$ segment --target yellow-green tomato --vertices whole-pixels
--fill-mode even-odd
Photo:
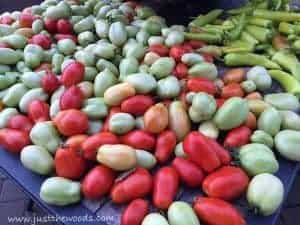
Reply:
[[[300,147],[299,149],[300,143],[300,131],[288,130],[282,130],[284,131],[280,131],[275,137],[275,146],[278,152],[284,157],[291,160],[296,161],[300,161]]]
[[[195,213],[190,205],[186,203],[181,201],[177,201],[172,203],[168,210],[168,216],[169,224],[172,225],[200,225],[200,223]]]
[[[158,213],[150,213],[152,214],[148,214],[144,219],[142,223],[142,225],[169,225],[168,221],[160,214]]]

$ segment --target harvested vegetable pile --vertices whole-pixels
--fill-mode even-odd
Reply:
[[[130,1],[69,0],[64,1],[46,0],[40,5],[29,7],[20,12],[6,13],[0,16],[0,96],[1,103],[0,122],[0,144],[9,152],[20,155],[20,159],[24,167],[37,174],[49,176],[41,186],[40,196],[43,201],[52,205],[65,206],[79,202],[82,197],[93,200],[99,200],[108,195],[114,204],[128,204],[122,215],[121,225],[198,225],[200,221],[210,225],[234,225],[247,224],[242,215],[230,202],[247,193],[248,204],[264,216],[272,215],[283,201],[284,189],[282,182],[274,175],[280,167],[273,150],[289,160],[300,161],[300,117],[294,111],[299,108],[299,101],[296,95],[300,93],[298,60],[296,24],[291,23],[300,16],[296,13],[269,11],[261,13],[268,5],[255,1],[240,9],[229,11],[233,15],[223,22],[217,19],[223,11],[215,10],[191,22],[189,29],[200,33],[186,32],[186,27],[178,25],[167,26],[164,19],[156,15],[153,10]],[[206,197],[197,197],[192,204],[176,200],[181,185],[201,190],[205,193]],[[227,66],[255,66],[249,69],[236,68],[220,73],[214,63],[214,57],[223,55]],[[287,92],[268,94],[272,86],[272,78],[280,82]],[[288,38],[276,33],[283,25],[289,27]],[[167,212],[167,219],[158,212],[150,213],[150,203],[158,210]],[[204,43],[223,43],[225,47],[207,45]],[[275,10],[282,8],[279,0]],[[274,46],[268,44],[273,37]]]

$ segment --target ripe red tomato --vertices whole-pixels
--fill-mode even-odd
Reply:
[[[82,134],[78,134],[80,135],[75,135],[68,138],[64,144],[66,147],[70,147],[76,149],[81,149],[81,146],[84,141],[88,138],[88,135]]]
[[[200,198],[197,198],[193,207],[196,213],[200,220],[209,225],[246,225],[246,223],[240,212],[229,203],[226,202],[220,199],[214,198],[202,197],[198,197]]]
[[[5,15],[3,16],[1,16],[0,19],[0,24],[11,25],[14,21],[14,20],[11,16]]]
[[[178,63],[175,68],[173,72],[174,75],[180,80],[188,77],[188,67],[186,65],[182,63]]]
[[[155,44],[150,46],[149,47],[149,52],[153,52],[157,54],[162,57],[167,56],[169,54],[169,50],[168,47],[162,44]]]
[[[50,33],[56,33],[57,31],[57,20],[53,20],[53,19],[46,18],[44,21],[44,25],[46,30]]]
[[[74,109],[70,109],[68,110],[60,111],[56,116],[54,119],[54,122],[58,129],[60,133],[66,136],[72,136],[77,134],[81,134],[85,133],[88,128],[88,119],[86,115],[82,112],[79,110]]]
[[[128,98],[122,102],[121,107],[121,111],[124,112],[132,114],[136,116],[140,116],[144,114],[151,106],[155,104],[155,103],[151,96],[143,95],[137,95]]]
[[[113,187],[111,191],[111,197],[113,202],[117,204],[121,204],[126,203],[138,198],[142,198],[149,194],[151,192],[153,183],[152,182],[152,177],[151,175],[146,169],[142,168],[137,168],[137,169],[122,180],[116,183]]]
[[[177,157],[173,160],[172,165],[176,170],[177,171],[181,181],[189,187],[200,187],[203,179],[204,177],[204,173],[200,167],[192,162],[186,159],[178,157]]]
[[[197,49],[202,47],[206,45],[205,42],[196,40],[191,40],[188,42],[190,46],[194,49]]]
[[[252,133],[251,129],[246,126],[240,126],[229,131],[226,135],[224,142],[224,146],[230,148],[235,148],[240,147],[250,142],[250,138]]]
[[[7,124],[7,128],[9,128],[24,131],[29,133],[33,126],[33,124],[31,120],[27,117],[23,115],[16,115],[12,117],[11,117],[8,122]]]
[[[171,204],[174,200],[176,196],[178,190],[179,184],[179,176],[175,169],[173,167],[167,166],[169,167],[163,167],[159,169],[155,175],[154,179],[153,190],[153,196],[152,200],[154,205],[156,208],[164,210],[168,209]]]
[[[168,160],[169,160],[176,146],[176,136],[174,132],[169,130],[165,131],[160,134],[159,135],[157,139],[155,151],[155,156],[158,162],[160,163],[164,163]]]
[[[217,91],[216,85],[210,80],[205,78],[201,78],[199,77],[197,78],[192,78],[188,79],[187,84],[187,88],[189,91],[198,92],[205,92],[211,95],[215,95]]]
[[[176,46],[172,46],[169,52],[169,56],[173,58],[176,62],[181,62],[181,58],[183,54],[184,56],[184,54],[190,52],[187,49],[180,45],[174,45]]]
[[[20,27],[25,28],[31,28],[32,26],[32,24],[36,18],[37,17],[31,14],[25,13],[21,13],[19,19],[19,21]]]
[[[52,65],[49,63],[42,63],[41,65],[34,69],[36,70],[33,71],[37,72],[42,71],[46,71],[47,73],[51,73],[52,71]]]
[[[54,37],[55,40],[57,41],[65,39],[70,39],[74,41],[76,44],[77,42],[77,36],[70,34],[55,34]]]
[[[51,94],[60,86],[60,82],[56,75],[50,72],[49,72],[43,76],[41,81],[42,87],[45,92],[49,94]]]
[[[113,186],[114,180],[116,175],[113,170],[109,168],[102,165],[100,165],[95,167],[87,173],[82,182],[82,192],[84,196],[85,197],[89,199],[96,200],[98,200],[105,195],[109,193],[112,186]]]
[[[38,45],[44,49],[50,49],[51,45],[51,41],[50,37],[46,36],[48,35],[41,34],[37,34],[32,37],[30,42],[33,44],[34,44]]]
[[[244,92],[240,84],[236,83],[230,83],[228,84],[222,88],[221,95],[221,97],[227,99],[227,98],[236,97],[242,97],[244,96]]]
[[[214,139],[207,137],[206,136],[208,144],[211,146],[219,158],[222,164],[224,165],[228,165],[231,161],[231,159],[232,159],[230,154],[229,151],[228,151],[216,141]]]
[[[141,225],[142,222],[145,216],[148,214],[149,210],[149,202],[145,200],[141,199],[135,199],[129,204],[123,212],[122,215],[121,221],[121,225]]]
[[[57,21],[57,33],[64,34],[72,34],[73,30],[73,26],[72,25],[69,21],[70,20],[63,19],[61,19]]]
[[[79,87],[74,85],[69,88],[61,95],[60,100],[60,108],[61,110],[74,109],[80,109],[84,98],[83,94],[80,88]]]
[[[79,62],[72,62],[67,66],[63,69],[61,80],[64,86],[69,87],[77,84],[83,80],[85,71],[85,68],[83,64]]]
[[[135,130],[130,132],[120,137],[121,143],[125,144],[137,149],[150,150],[152,150],[154,147],[156,142],[155,137],[154,135],[148,132],[141,130]]]
[[[56,151],[55,156],[55,167],[56,173],[58,176],[70,179],[74,179],[76,180],[80,178],[84,173],[86,169],[86,163],[85,159],[81,156],[79,151],[77,149],[69,147],[65,147],[67,148],[60,148]]]
[[[20,153],[23,148],[31,143],[28,133],[24,131],[7,128],[3,128],[5,129],[0,129],[0,145],[6,150],[12,153]]]
[[[246,190],[249,183],[249,179],[247,175],[241,168],[230,166],[225,166],[210,174],[203,180],[202,190],[210,197],[218,198],[229,201],[233,200],[241,196]]]
[[[36,123],[50,120],[49,111],[49,105],[45,102],[41,100],[34,100],[29,104],[28,109],[28,115],[31,120]]]
[[[95,134],[89,137],[82,143],[81,147],[83,152],[83,156],[87,159],[92,160],[96,160],[96,156],[98,148],[103,145],[106,144],[119,144],[120,142],[117,136],[112,133],[108,132],[102,132],[98,134]]]

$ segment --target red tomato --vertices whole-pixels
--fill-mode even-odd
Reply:
[[[54,37],[56,41],[62,40],[65,39],[70,39],[74,41],[76,44],[77,42],[77,36],[69,34],[55,34]]]
[[[11,48],[11,46],[7,43],[2,42],[1,44],[0,42],[0,48]]]
[[[244,125],[252,130],[255,130],[257,126],[257,120],[255,115],[251,112],[249,112],[247,118],[246,123],[245,121]]]
[[[32,26],[32,24],[36,18],[37,17],[31,14],[25,13],[21,13],[19,19],[19,21],[20,27],[25,28],[31,28]]]
[[[188,52],[192,52],[193,51],[193,47],[188,43],[185,43],[181,46]]]
[[[156,143],[155,136],[148,132],[141,130],[134,130],[120,137],[121,143],[125,144],[137,149],[148,150],[152,150],[155,146],[155,141]]]
[[[45,102],[41,100],[34,100],[29,104],[28,109],[28,115],[31,120],[36,123],[39,122],[48,121],[50,120],[49,111],[49,105]]]
[[[202,47],[206,45],[203,41],[193,40],[191,40],[188,42],[191,47],[192,45],[192,48],[197,49]]]
[[[117,106],[118,107],[111,107],[109,114],[106,118],[102,129],[103,132],[108,132],[109,130],[109,122],[111,117],[115,114],[121,112],[121,108]]]
[[[83,80],[85,71],[85,68],[83,64],[79,62],[72,62],[67,66],[63,69],[61,80],[64,86],[69,87],[73,85],[75,85],[79,83]]]
[[[73,136],[73,135],[85,133],[88,128],[88,119],[86,115],[82,112],[79,110],[74,109],[70,109],[68,110],[60,111],[54,119],[54,122],[58,129],[60,133],[66,136]]]
[[[166,45],[160,44],[155,44],[150,46],[149,47],[149,52],[153,52],[157,54],[162,57],[166,56],[169,54],[169,50],[168,47],[164,46]]]
[[[171,57],[177,62],[181,62],[181,58],[183,54],[184,56],[184,54],[190,52],[182,46],[178,45],[175,46],[172,46],[170,50],[169,55]]]
[[[208,54],[204,54],[206,53],[202,54],[202,55],[206,62],[213,63],[214,61],[214,57],[212,55]]]
[[[155,151],[155,156],[159,163],[164,163],[168,160],[169,160],[176,146],[176,136],[174,132],[169,130],[165,131],[164,131],[160,134],[159,135],[157,139]]]
[[[60,148],[56,151],[55,156],[55,165],[56,173],[58,176],[70,179],[74,179],[76,180],[80,178],[84,173],[86,169],[86,162],[84,158],[82,157],[77,149],[69,147],[65,148]]]
[[[3,15],[5,16],[1,16],[0,19],[0,24],[11,25],[14,21],[15,20],[11,17],[7,15]]]
[[[0,129],[0,146],[1,146],[6,150],[13,153],[20,153],[23,148],[31,143],[28,133],[24,131],[7,128],[3,128],[5,129]]]
[[[203,179],[204,178],[204,174],[201,168],[192,162],[186,159],[178,157],[177,157],[173,160],[172,165],[175,168],[179,175],[181,181],[189,187],[200,187]]]
[[[201,78],[199,77],[197,78],[192,78],[188,79],[187,84],[187,88],[189,91],[198,92],[205,92],[211,95],[215,95],[217,91],[216,85],[210,80],[205,78]]]
[[[84,98],[83,94],[81,90],[78,86],[73,86],[64,91],[60,98],[60,108],[61,110],[72,109],[80,109]]]
[[[7,128],[9,128],[24,131],[29,133],[33,126],[33,124],[31,120],[27,117],[23,115],[16,115],[12,117],[11,117],[8,122],[7,124]]]
[[[198,132],[194,131],[194,132],[189,133],[185,138],[183,142],[183,148],[184,152],[188,155],[189,159],[195,163],[199,166],[206,172],[211,172],[221,166],[221,161],[213,147],[209,144],[208,143],[207,138],[202,134]]]
[[[188,68],[185,64],[181,63],[178,63],[175,68],[173,72],[174,75],[179,79],[180,79],[180,80],[188,77]]]
[[[239,197],[246,191],[249,181],[247,174],[240,168],[231,166],[225,166],[210,174],[204,179],[202,186],[202,190],[210,197],[218,198],[229,201],[233,200]]]
[[[155,175],[154,179],[153,190],[153,198],[152,200],[155,207],[159,209],[164,210],[168,209],[170,205],[171,205],[175,198],[179,187],[179,176],[175,169],[173,167],[167,166],[169,167],[163,167],[159,169]]]
[[[183,90],[182,90],[180,94],[179,95],[179,99],[183,104],[186,110],[188,108],[190,104],[187,102],[186,98],[187,92]]]
[[[251,135],[252,134],[251,129],[246,126],[241,126],[236,128],[235,128],[228,132],[226,135],[224,142],[224,146],[230,148],[235,148],[240,147],[244,145],[249,143]]]
[[[122,213],[121,221],[121,225],[141,225],[144,218],[148,213],[149,211],[149,202],[142,199],[136,199],[131,202]]]
[[[88,138],[88,135],[82,134],[78,134],[80,135],[75,135],[68,138],[64,144],[64,146],[76,149],[78,150],[81,149],[81,146],[84,141]]]
[[[58,19],[56,26],[57,24],[57,33],[64,34],[72,34],[73,30],[73,26],[72,25],[69,21],[69,20],[64,19],[60,19],[59,21]]]
[[[231,156],[229,152],[230,151],[228,151],[216,141],[214,139],[207,137],[206,136],[208,144],[211,146],[216,153],[220,160],[223,165],[228,165],[231,161]]]
[[[96,160],[96,156],[98,148],[103,145],[106,144],[118,144],[120,143],[118,137],[112,133],[108,132],[102,132],[98,134],[95,134],[89,137],[82,143],[81,147],[83,152],[83,156],[87,159],[92,160]]]
[[[91,170],[88,173],[84,178],[82,182],[82,192],[84,196],[85,197],[89,199],[96,200],[98,200],[105,195],[109,193],[111,188],[113,185],[115,177],[116,176],[113,170],[109,168],[102,165],[100,165],[95,167]]]
[[[43,63],[35,69],[35,72],[44,71],[48,71],[46,72],[51,73],[52,69],[52,65],[49,63]]]
[[[34,44],[38,45],[44,49],[50,49],[51,45],[51,41],[50,37],[46,36],[48,35],[41,34],[37,34],[32,37],[30,42],[33,44]]]
[[[121,111],[124,112],[132,114],[136,116],[140,116],[142,115],[155,103],[151,96],[143,95],[136,95],[131,97],[130,97],[123,101],[121,105]]]
[[[200,198],[197,198],[193,207],[197,215],[200,219],[202,221],[208,225],[246,225],[246,223],[244,219],[238,210],[232,205],[220,199],[214,198],[202,197],[198,197]]]
[[[225,103],[226,99],[220,98],[216,98],[218,99],[215,99],[217,104],[217,108],[219,108]]]
[[[227,98],[236,97],[242,97],[244,96],[244,92],[240,84],[236,83],[230,83],[228,84],[222,88],[221,95],[221,97],[227,99]]]
[[[50,72],[49,72],[43,76],[41,81],[42,87],[45,92],[49,94],[51,94],[60,86],[60,82],[56,75]]]
[[[138,198],[142,198],[149,194],[151,192],[153,183],[152,182],[152,177],[151,175],[146,169],[142,168],[137,168],[137,169],[122,180],[116,183],[113,187],[111,191],[111,197],[113,202],[119,204],[121,204],[126,203]]]
[[[53,20],[53,19],[46,18],[44,21],[44,25],[46,30],[50,33],[56,33],[57,31],[57,20]]]

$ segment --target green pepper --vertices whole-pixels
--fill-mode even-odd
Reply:
[[[300,15],[299,13],[295,13],[282,11],[274,11],[261,9],[257,9],[253,11],[253,16],[260,18],[267,19],[279,22],[286,21],[284,22],[289,22],[300,21]]]
[[[223,12],[224,11],[220,9],[216,9],[211,11],[205,15],[201,15],[199,16],[194,20],[189,24],[191,25],[197,26],[201,27],[207,24],[209,24],[215,21]]]
[[[259,41],[262,42],[266,42],[271,39],[273,35],[271,30],[270,30],[266,28],[253,25],[249,25],[245,27],[246,31]]]
[[[184,34],[185,38],[189,39],[190,40],[200,40],[205,42],[214,44],[221,43],[222,41],[222,36],[219,34],[203,33],[189,33],[185,32]]]
[[[273,26],[273,21],[271,20],[254,17],[251,17],[248,21],[248,23],[252,25],[259,26],[263,27],[270,28]]]

